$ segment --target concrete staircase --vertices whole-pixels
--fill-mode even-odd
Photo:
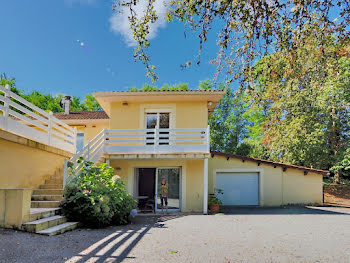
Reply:
[[[30,216],[30,221],[23,224],[22,229],[26,231],[50,236],[60,234],[78,227],[78,222],[67,222],[67,218],[61,215],[61,210],[59,207],[60,202],[63,197],[63,183],[62,176],[57,176],[55,175],[50,178],[46,180],[45,183],[39,186],[39,189],[33,190],[31,205]]]

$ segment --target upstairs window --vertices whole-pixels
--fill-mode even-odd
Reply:
[[[164,128],[165,129],[169,129],[170,127],[170,113],[165,113],[159,112],[157,113],[146,113],[146,128],[149,129],[153,129],[155,128],[160,129]],[[169,140],[169,132],[159,132],[159,139],[162,140]],[[149,132],[146,134],[151,136],[147,136],[147,140],[153,140],[154,138],[154,132]],[[160,140],[159,145],[167,145],[170,143],[168,142],[161,141]],[[146,144],[148,145],[152,145],[155,143],[150,142]]]

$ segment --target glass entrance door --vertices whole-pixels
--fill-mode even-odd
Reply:
[[[155,199],[156,203],[155,207],[157,211],[161,211],[161,201],[160,197],[161,191],[161,184],[162,178],[166,178],[165,179],[168,185],[167,197],[168,205],[168,211],[176,211],[180,210],[181,206],[181,167],[172,167],[170,168],[157,168],[156,175],[156,197]],[[164,209],[165,212],[165,206]]]

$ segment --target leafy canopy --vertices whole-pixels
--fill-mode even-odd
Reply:
[[[217,40],[218,50],[217,57],[211,62],[217,64],[218,72],[225,72],[228,83],[235,78],[242,77],[242,81],[247,80],[245,75],[239,75],[250,67],[257,60],[263,56],[277,52],[295,49],[295,43],[304,37],[304,28],[308,23],[320,27],[320,37],[321,43],[327,34],[335,34],[340,41],[345,41],[349,39],[350,5],[349,1],[339,0],[263,0],[257,1],[235,0],[230,1],[224,0],[169,0],[165,1],[147,0],[147,4],[143,13],[138,13],[139,9],[137,6],[141,0],[115,0],[113,7],[117,12],[127,12],[132,32],[137,44],[133,57],[145,64],[147,75],[155,82],[158,77],[155,71],[155,66],[150,64],[150,58],[146,51],[150,44],[148,38],[150,28],[159,18],[155,7],[164,2],[168,8],[165,18],[169,21],[181,21],[199,37],[199,51],[194,64],[200,64],[203,45],[207,42],[209,32],[218,29]],[[184,66],[189,66],[193,62],[189,61]]]
[[[60,112],[64,112],[60,105],[60,102],[64,95],[62,94],[54,95],[48,94],[44,94],[38,91],[33,91],[29,93],[26,93],[22,90],[17,89],[15,83],[15,78],[9,78],[4,74],[0,74],[0,85],[4,87],[7,83],[11,87],[11,91],[22,97],[28,101],[42,109],[47,111],[51,111],[55,113]],[[94,97],[90,94],[86,94],[85,98],[82,102],[79,97],[73,96],[72,99],[71,111],[78,111],[87,110],[91,111],[96,110],[102,110],[101,106],[98,103]]]

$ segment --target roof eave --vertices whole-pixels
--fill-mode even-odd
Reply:
[[[272,165],[277,167],[278,166],[287,169],[289,168],[292,169],[302,170],[306,172],[318,173],[319,174],[325,175],[329,174],[329,171],[325,170],[317,169],[306,167],[281,163],[263,159],[255,158],[244,156],[233,154],[224,153],[220,152],[212,151],[211,152],[212,157],[216,155],[221,156],[228,158],[235,158],[243,160],[251,161],[259,163],[267,164]]]

